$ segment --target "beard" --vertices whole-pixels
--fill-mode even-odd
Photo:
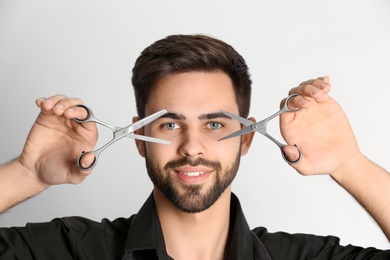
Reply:
[[[170,161],[161,169],[151,161],[146,152],[145,160],[148,174],[154,185],[169,201],[179,209],[187,213],[198,213],[203,211],[212,206],[226,189],[232,182],[236,175],[240,164],[240,152],[238,152],[235,160],[229,168],[223,170],[219,162],[211,161],[201,158],[194,160],[184,157],[178,160]],[[181,194],[178,188],[174,184],[175,173],[173,169],[186,165],[196,166],[201,165],[212,168],[214,171],[214,180],[212,185],[207,191],[203,192],[202,191],[203,184],[194,184],[186,185],[181,188],[185,191]]]

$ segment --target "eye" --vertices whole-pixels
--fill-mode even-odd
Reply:
[[[223,124],[222,124],[218,122],[211,122],[209,123],[208,123],[206,127],[213,130],[218,129],[223,127]]]
[[[180,128],[180,127],[177,123],[171,122],[166,123],[162,124],[162,128],[163,128],[167,130],[174,130]]]

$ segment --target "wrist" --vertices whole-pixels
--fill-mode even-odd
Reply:
[[[27,167],[23,162],[23,161],[20,156],[14,160],[13,164],[13,171],[15,175],[18,175],[17,179],[23,180],[24,185],[26,186],[27,190],[31,190],[32,193],[38,193],[46,189],[51,185],[49,184],[44,182],[39,178],[39,174],[36,172],[34,168]]]
[[[352,195],[359,200],[367,196],[369,191],[372,191],[379,188],[382,184],[387,183],[389,176],[387,172],[360,153],[356,157],[352,158],[336,171],[331,175],[332,178]]]
[[[36,195],[47,188],[49,185],[46,184],[39,180],[37,176],[20,162],[19,157],[9,162],[0,166],[0,213],[23,201],[27,199]]]
[[[363,178],[365,173],[366,173],[365,169],[369,168],[369,166],[371,163],[364,155],[359,152],[354,156],[350,157],[349,159],[344,161],[338,169],[330,175],[334,180],[342,186],[353,180],[357,180]]]

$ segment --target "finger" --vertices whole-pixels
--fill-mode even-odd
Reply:
[[[76,105],[83,104],[83,102],[81,99],[77,98],[67,98],[59,100],[55,105],[54,105],[52,109],[55,114],[58,115],[63,115],[65,111],[71,108],[74,108]],[[75,111],[83,111],[81,110],[75,109],[77,110]]]
[[[300,83],[299,86],[301,85],[312,84],[316,82],[318,82],[318,80],[322,81],[329,84],[330,82],[330,78],[327,76],[321,76],[323,77],[319,77],[316,79],[310,79],[306,81]]]
[[[80,159],[80,165],[83,170],[88,170],[92,169],[94,165],[95,164],[97,159],[95,155],[96,154],[94,154],[90,152],[86,152]],[[91,166],[92,168],[90,168]]]
[[[38,107],[41,108],[41,106],[42,102],[46,99],[43,97],[41,98],[36,99],[36,101],[35,102]]]
[[[321,102],[326,100],[328,96],[327,94],[330,90],[331,89],[331,85],[323,80],[319,79],[314,79],[316,80],[312,80],[302,83],[297,87],[290,90],[289,94],[299,94],[305,97],[310,99],[310,98],[314,99],[318,102]]]
[[[92,111],[89,112],[85,107],[81,106],[74,106],[65,110],[63,115],[67,118],[71,119],[72,123],[76,124],[87,130],[96,132],[97,131],[96,122],[92,121],[83,122],[82,119],[86,120],[89,119],[89,113],[92,113]],[[78,121],[72,119],[77,119],[82,120],[80,121],[82,122]]]
[[[328,93],[331,89],[330,78],[327,76],[323,76],[325,77],[318,77],[320,78],[317,78],[323,82],[320,82],[321,85],[317,87],[321,88],[324,93]]]
[[[84,107],[75,105],[77,106],[75,106],[71,107],[65,110],[64,111],[63,113],[65,117],[72,119],[76,118],[81,120],[82,119],[86,119],[88,116],[88,112]]]
[[[306,83],[302,83],[297,87],[293,88],[289,91],[289,95],[295,94],[299,94],[305,97],[315,98],[317,94],[318,95],[319,95],[323,94],[319,92],[323,91],[313,85],[312,86],[312,82],[304,82]]]
[[[294,162],[298,160],[300,156],[300,154],[296,146],[294,145],[285,145],[283,148],[283,152],[288,160],[291,162]]]
[[[294,94],[300,94],[304,96],[316,98],[315,97],[322,94],[322,89],[327,83],[319,79],[314,79],[316,80],[312,80],[301,83],[299,86],[290,90],[289,95]]]
[[[330,88],[330,78],[327,76],[323,77],[320,77],[316,79],[310,80],[312,81],[307,82],[308,85],[312,85],[317,88],[322,90],[322,91],[326,93],[329,92]]]
[[[287,105],[289,109],[294,110],[302,109],[307,108],[310,106],[310,100],[300,95],[292,97],[288,100],[288,104]],[[280,104],[280,108],[282,108],[284,105],[287,99],[288,98],[284,98],[281,102]]]
[[[322,77],[318,77],[318,79],[322,80],[327,83],[330,84],[330,77],[329,76],[326,76]]]
[[[79,104],[83,104],[82,100],[78,98],[70,98],[66,96],[62,95],[56,95],[45,99],[38,99],[36,102],[37,104],[42,110],[47,111],[51,111],[55,114],[61,116],[59,115],[63,115],[66,110]]]
[[[36,100],[36,104],[42,109],[46,111],[50,111],[59,101],[69,98],[67,96],[63,95],[56,95],[46,98],[41,98]]]

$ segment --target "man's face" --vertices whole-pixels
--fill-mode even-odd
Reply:
[[[225,73],[219,72],[208,73],[204,72],[191,72],[172,75],[162,80],[152,92],[146,107],[146,116],[162,109],[166,109],[168,113],[145,127],[144,134],[150,136],[171,141],[170,145],[138,142],[137,146],[141,155],[145,157],[148,173],[156,188],[178,208],[185,212],[200,212],[210,207],[230,185],[235,176],[239,166],[240,156],[247,152],[251,140],[241,142],[241,138],[233,138],[218,142],[217,140],[239,129],[241,124],[220,113],[220,109],[238,114],[238,107],[236,102],[231,80]]]

